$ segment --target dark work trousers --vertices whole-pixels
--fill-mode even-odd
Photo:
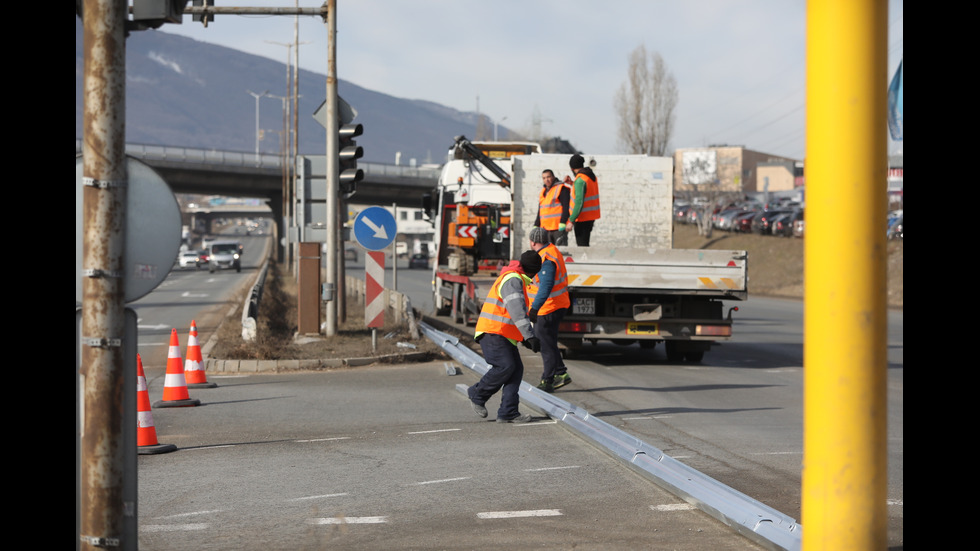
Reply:
[[[488,399],[502,387],[501,403],[498,410],[497,418],[512,419],[519,416],[519,390],[524,371],[518,347],[508,339],[499,335],[490,333],[484,333],[479,341],[484,357],[490,368],[477,383],[468,389],[468,396],[474,403],[485,405]]]
[[[558,335],[559,325],[567,310],[563,308],[544,315],[538,315],[537,320],[533,327],[535,335],[540,341],[543,364],[542,380],[551,381],[555,376],[566,372],[558,345]]]
[[[580,247],[588,247],[590,242],[590,237],[594,224],[594,220],[587,221],[574,223],[573,228],[576,240],[576,245]]]
[[[568,246],[568,240],[567,231],[553,230],[555,231],[548,231],[551,242],[557,246]]]

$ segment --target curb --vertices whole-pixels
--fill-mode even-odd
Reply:
[[[377,363],[394,363],[421,362],[431,360],[430,355],[424,351],[415,353],[397,354],[370,357],[339,359],[308,359],[304,360],[292,359],[268,360],[235,360],[205,359],[204,368],[207,373],[270,373],[294,370],[316,370],[339,369],[371,365]]]

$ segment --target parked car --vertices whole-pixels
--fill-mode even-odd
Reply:
[[[752,232],[759,234],[771,234],[771,226],[773,221],[776,217],[792,211],[771,209],[763,211],[753,218],[752,225]]]
[[[888,230],[888,234],[887,235],[888,239],[897,239],[904,240],[904,214],[899,214],[895,220],[891,224]]]
[[[795,220],[793,226],[793,236],[800,238],[804,237],[805,231],[805,222],[803,214],[803,211],[801,211],[799,219]]]
[[[771,231],[773,235],[787,237],[793,237],[793,228],[795,221],[802,218],[802,210],[797,209],[775,218],[772,224]]]
[[[409,269],[425,269],[429,268],[429,257],[420,253],[415,253],[417,254],[413,254],[409,260]]]
[[[732,229],[732,222],[737,215],[746,211],[738,206],[733,208],[727,208],[712,216],[712,220],[713,224],[716,229],[728,231]]]
[[[746,211],[741,213],[734,218],[732,222],[732,231],[739,232],[748,233],[752,231],[751,225],[753,220],[761,211]]]
[[[186,250],[181,252],[178,258],[178,263],[181,268],[190,268],[188,267],[200,268],[200,258],[199,260],[200,252],[193,250]]]

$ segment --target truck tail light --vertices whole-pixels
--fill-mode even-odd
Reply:
[[[728,337],[732,336],[732,329],[730,325],[697,325],[695,334],[701,336],[717,336]]]
[[[591,332],[591,322],[562,322],[559,326],[559,331],[567,332],[580,333],[586,333]]]

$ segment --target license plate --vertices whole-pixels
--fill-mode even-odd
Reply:
[[[659,327],[658,323],[646,322],[631,322],[627,324],[627,334],[632,335],[655,335],[659,334]]]
[[[595,315],[595,298],[577,298],[573,299],[572,308],[572,314]]]

